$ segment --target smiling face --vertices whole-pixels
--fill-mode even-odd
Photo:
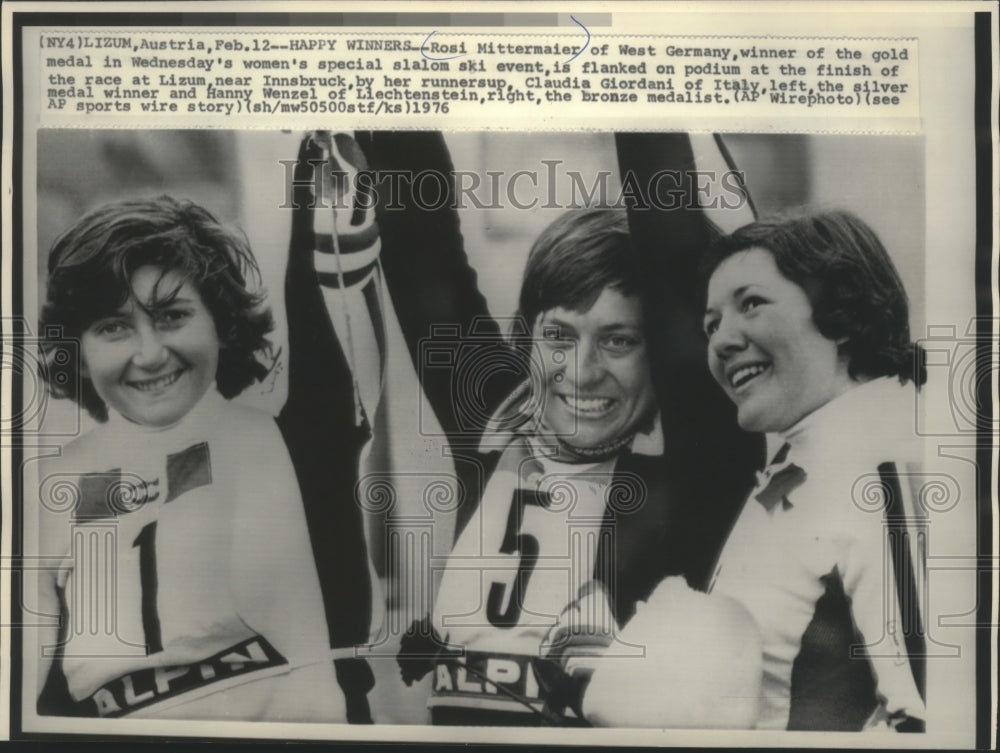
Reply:
[[[215,380],[220,346],[213,318],[195,287],[177,272],[144,265],[131,276],[132,295],[117,311],[90,324],[81,335],[82,372],[108,406],[135,423],[158,427],[168,426],[180,420],[199,401]],[[176,295],[164,301],[176,289]]]
[[[533,335],[542,353],[544,386],[543,423],[548,430],[573,447],[590,449],[609,444],[635,430],[639,423],[651,416],[655,402],[647,355],[640,301],[637,296],[625,296],[611,288],[605,288],[588,311],[580,312],[558,307],[542,313],[534,325]]]
[[[847,358],[838,353],[838,343],[821,335],[813,321],[811,304],[804,290],[781,274],[771,253],[764,248],[754,247],[727,257],[715,270],[710,280],[704,326],[708,341],[709,367],[714,377],[737,407],[739,425],[747,431],[774,432],[787,430],[802,418],[853,386],[847,370]]]

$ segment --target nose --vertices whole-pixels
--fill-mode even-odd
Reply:
[[[721,320],[718,324],[717,328],[710,338],[710,347],[717,358],[723,358],[746,347],[747,340],[740,324],[735,318],[729,317]]]
[[[165,362],[168,356],[162,334],[154,326],[139,326],[136,332],[135,348],[132,358],[133,365],[148,370],[154,370]]]
[[[566,370],[566,375],[569,382],[579,388],[586,388],[598,384],[604,378],[605,368],[603,356],[596,343],[580,340],[570,355]]]

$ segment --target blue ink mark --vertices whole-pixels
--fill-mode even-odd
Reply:
[[[433,35],[437,33],[437,29],[429,33],[427,37],[423,41],[420,47],[420,54],[426,59],[432,61],[446,61],[465,56],[465,53],[455,55],[447,57],[431,57],[423,50],[427,42]]]
[[[583,47],[563,64],[567,64],[571,62],[583,52],[589,45],[591,39],[591,35],[588,29],[577,19],[572,15],[570,15],[571,20],[581,27],[587,33],[587,39]]]

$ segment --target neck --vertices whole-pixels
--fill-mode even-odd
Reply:
[[[610,459],[619,455],[631,444],[635,436],[635,431],[600,445],[592,447],[578,447],[573,445],[561,438],[556,437],[557,447],[557,452],[554,459],[568,463],[584,463],[599,462]]]
[[[568,439],[554,434],[544,425],[540,425],[540,436],[547,439],[552,439],[551,443],[556,449],[552,459],[568,463],[594,463],[604,461],[618,456],[630,447],[638,434],[652,432],[655,422],[655,411],[648,418],[628,429],[623,433],[605,442],[595,446],[583,447],[575,445]]]

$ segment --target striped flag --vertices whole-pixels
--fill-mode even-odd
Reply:
[[[355,211],[361,200],[353,191],[353,174],[364,167],[363,156],[350,134],[312,132],[303,139],[294,173],[292,233],[285,284],[289,345],[289,397],[277,419],[298,476],[333,648],[367,643],[378,598],[370,571],[363,515],[353,496],[361,454],[371,435],[371,420],[380,397],[383,351],[369,344],[385,340],[376,336],[383,324],[375,290],[380,243],[378,229],[368,213]],[[375,682],[370,669],[361,659],[335,661],[338,679],[346,695],[348,722],[371,721],[366,694]]]
[[[316,131],[303,138],[292,178],[292,234],[285,282],[289,357],[288,397],[278,420],[299,480],[333,648],[344,648],[373,642],[377,651],[399,616],[393,611],[386,620],[385,599],[373,566],[378,566],[408,610],[421,617],[428,610],[431,591],[429,554],[444,555],[451,549],[455,513],[427,506],[428,496],[445,486],[453,489],[448,498],[461,502],[455,487],[455,465],[443,446],[465,433],[452,404],[452,373],[439,369],[428,374],[420,368],[420,343],[439,324],[466,333],[488,313],[465,255],[454,200],[424,207],[409,177],[430,172],[440,175],[449,199],[454,197],[453,167],[440,132],[358,132],[351,134]],[[349,721],[371,721],[366,696],[374,678],[364,659],[339,659],[334,664],[347,700]],[[387,508],[377,511],[366,505],[364,480],[390,480]],[[420,543],[420,553],[393,550],[396,515],[410,526],[397,539]],[[368,170],[375,184],[355,179]],[[408,582],[393,584],[392,576],[403,576]],[[379,176],[402,175],[398,183]],[[491,322],[491,332],[499,338],[499,328]]]

